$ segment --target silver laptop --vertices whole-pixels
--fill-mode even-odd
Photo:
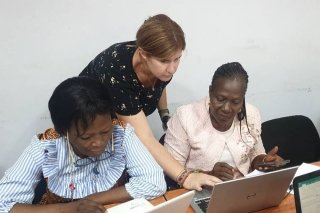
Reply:
[[[176,213],[185,213],[191,202],[193,197],[194,197],[195,191],[190,191],[188,192],[183,194],[172,199],[155,206],[153,208],[145,212],[152,213]]]
[[[196,193],[191,204],[196,213],[200,213],[204,212],[211,213],[220,212],[218,213],[231,212],[235,212],[239,213],[244,212],[251,212],[279,205],[285,196],[298,167],[293,167],[269,172],[254,176],[247,177],[216,184],[212,190],[208,190],[204,189],[202,192]]]

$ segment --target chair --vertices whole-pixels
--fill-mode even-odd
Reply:
[[[262,131],[261,136],[266,152],[270,151],[276,144],[279,148],[278,155],[285,159],[289,159],[290,163],[286,167],[294,166],[299,165],[304,162],[309,163],[314,162],[320,160],[320,142],[319,135],[312,121],[308,117],[301,115],[297,115],[293,116],[289,116],[270,120],[262,123]]]
[[[159,140],[160,144],[164,145],[164,141],[165,135],[164,133]]]

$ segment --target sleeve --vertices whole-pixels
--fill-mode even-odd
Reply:
[[[38,140],[33,140],[30,145],[26,148],[22,154],[16,162],[11,168],[6,171],[4,177],[0,181],[0,212],[9,212],[13,205],[17,203],[26,203],[31,204],[34,197],[34,191],[41,178],[41,166],[43,162],[42,149]]]
[[[184,114],[182,109],[180,106],[169,120],[167,124],[168,126],[166,133],[164,146],[167,151],[183,166],[185,166],[187,159],[188,159],[191,148],[190,144],[189,144],[187,132],[186,127],[187,124],[184,124],[183,119]]]
[[[159,166],[155,160],[135,134],[133,128],[127,126],[124,147],[126,152],[127,166],[127,171],[130,177],[129,182],[125,186],[126,189],[130,196],[134,198],[139,198],[152,199],[160,196],[166,192],[166,184],[162,168]]]
[[[255,107],[251,105],[252,106],[248,107],[248,116],[252,123],[252,129],[250,130],[252,133],[252,134],[256,141],[254,147],[254,151],[252,156],[251,157],[251,162],[255,157],[259,155],[266,154],[265,151],[261,137],[261,117],[258,109]]]

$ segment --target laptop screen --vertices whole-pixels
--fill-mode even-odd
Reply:
[[[316,171],[300,176],[296,177],[294,181],[294,192],[297,212],[309,213],[318,212],[320,208],[320,171]]]

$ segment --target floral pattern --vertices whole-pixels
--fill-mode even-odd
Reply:
[[[145,88],[138,78],[133,68],[132,59],[136,49],[136,41],[131,41],[129,42],[118,43],[111,46],[102,52],[94,59],[86,67],[80,74],[80,76],[88,76],[96,79],[102,82],[108,90],[114,103],[114,109],[116,113],[123,115],[134,115],[143,110],[146,115],[150,115],[156,109],[163,90],[170,81],[165,82],[158,80],[153,89]]]

